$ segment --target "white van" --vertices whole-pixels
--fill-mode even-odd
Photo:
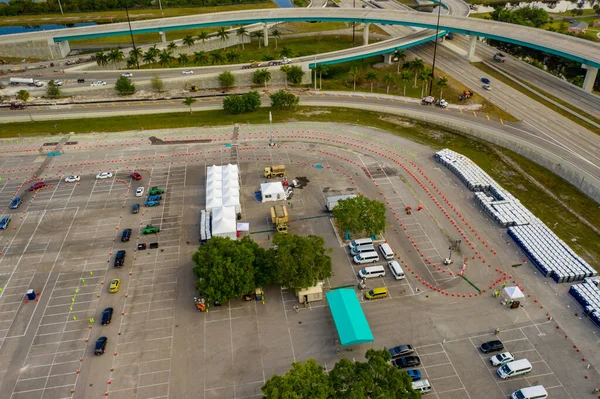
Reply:
[[[355,255],[366,252],[373,252],[375,251],[375,247],[372,245],[361,245],[350,249],[350,251],[351,255]]]
[[[353,257],[353,261],[357,264],[374,263],[379,261],[380,259],[378,254],[374,251],[370,252],[367,252],[359,254]]]
[[[361,278],[368,278],[381,277],[385,276],[385,269],[383,266],[379,265],[378,266],[374,266],[366,267],[358,272],[358,277]]]
[[[511,378],[516,376],[523,375],[528,373],[532,370],[532,366],[530,362],[526,359],[521,359],[519,360],[513,361],[505,364],[497,369],[497,373],[500,378],[505,379]]]
[[[388,266],[392,274],[396,280],[401,280],[405,278],[405,274],[401,266],[397,261],[393,260],[393,261],[388,262]]]
[[[358,239],[351,241],[348,245],[350,249],[364,245],[373,245],[373,240],[370,238],[361,238],[363,239]]]
[[[520,389],[516,391],[511,394],[511,399],[544,399],[548,397],[548,395],[546,391],[542,385],[537,385],[539,386],[534,386]]]
[[[385,243],[383,243],[379,245],[379,250],[384,258],[384,259],[389,260],[395,259],[394,258],[394,253],[389,244]]]
[[[425,394],[431,391],[432,389],[431,385],[427,379],[423,379],[425,380],[421,380],[412,382],[412,386],[413,390],[415,390],[421,393],[421,394]]]

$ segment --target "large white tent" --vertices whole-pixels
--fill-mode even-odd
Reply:
[[[223,207],[216,208],[213,210],[212,227],[212,236],[227,237],[234,240],[237,238],[237,228],[236,213],[234,207],[230,207],[223,206]]]
[[[239,169],[237,165],[227,164],[229,165],[221,166],[214,165],[207,168],[206,185],[206,210],[212,214],[212,235],[228,237],[232,239],[236,239],[237,215],[241,210],[240,198]]]
[[[271,183],[265,183],[261,184],[261,190],[262,202],[276,201],[285,200],[285,191],[281,182],[273,182]]]

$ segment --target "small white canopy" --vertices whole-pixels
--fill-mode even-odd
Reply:
[[[283,186],[281,182],[274,182],[272,183],[265,183],[261,184],[262,202],[276,201],[285,200],[285,192]]]
[[[515,299],[524,298],[524,295],[520,288],[516,286],[512,286],[510,287],[505,287],[504,290],[505,294],[507,295],[509,299]]]

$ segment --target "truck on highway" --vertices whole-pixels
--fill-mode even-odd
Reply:
[[[286,65],[292,63],[292,59],[290,59],[286,57],[282,57],[282,59],[280,60],[276,60],[270,61],[268,62],[268,66]]]
[[[288,228],[287,224],[289,219],[288,220],[288,215],[286,206],[282,205],[278,205],[271,207],[271,219],[275,229],[277,233],[288,234]]]
[[[330,212],[335,208],[340,200],[345,200],[349,199],[354,198],[357,196],[353,194],[348,194],[350,195],[343,195],[328,197],[326,199],[326,210]]]
[[[246,65],[243,66],[242,69],[246,69],[257,68],[262,66],[262,63],[258,61],[252,61],[250,64]]]
[[[42,82],[38,80],[34,80],[33,78],[27,78],[11,77],[9,81],[11,85],[26,84],[30,86],[33,86],[40,87],[44,84]]]
[[[264,176],[265,178],[278,177],[284,177],[286,174],[286,169],[284,165],[272,165],[274,166],[269,166],[264,168]]]

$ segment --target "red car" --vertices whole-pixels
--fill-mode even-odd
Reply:
[[[38,182],[30,186],[29,191],[34,191],[42,188],[46,186],[47,185],[43,182]]]
[[[137,181],[142,179],[142,177],[139,173],[135,172],[131,173],[130,177]]]

